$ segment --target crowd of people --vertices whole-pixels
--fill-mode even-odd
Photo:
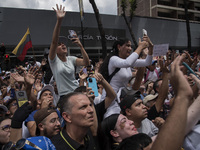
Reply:
[[[30,58],[31,63],[16,68],[12,68],[12,71],[2,71],[0,81],[1,90],[0,95],[0,149],[6,150],[11,149],[46,149],[89,150],[178,150],[200,150],[200,144],[198,140],[200,136],[200,95],[199,97],[200,83],[199,72],[200,58],[198,54],[192,55],[185,51],[178,53],[174,50],[169,50],[165,56],[153,57],[153,44],[149,37],[145,34],[138,42],[138,47],[133,51],[130,39],[119,39],[114,42],[112,52],[103,60],[99,60],[92,68],[88,55],[76,34],[71,38],[71,42],[80,48],[81,58],[68,55],[66,37],[60,36],[60,31],[61,25],[66,13],[65,7],[56,5],[55,11],[57,19],[47,60],[45,57],[41,62],[37,62],[34,58]],[[98,94],[95,96],[94,85],[98,88]],[[89,86],[88,82],[93,82],[93,87]],[[81,68],[77,73],[77,68]],[[185,63],[190,67],[182,64]]]

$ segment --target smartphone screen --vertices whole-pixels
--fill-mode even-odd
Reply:
[[[76,38],[76,32],[73,30],[68,30],[69,34],[70,34],[70,38]]]

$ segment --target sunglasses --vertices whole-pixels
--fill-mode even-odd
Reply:
[[[39,150],[43,150],[42,149],[33,143],[27,140],[22,138],[23,139],[18,140],[15,146],[11,141],[6,144],[2,147],[2,150],[26,150],[30,149],[30,146],[33,147],[31,149],[34,148]]]
[[[5,126],[1,127],[1,129],[7,132],[10,130],[11,126],[12,125],[3,125]]]

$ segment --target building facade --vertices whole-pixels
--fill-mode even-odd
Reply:
[[[48,51],[51,43],[53,30],[56,22],[56,16],[54,11],[46,10],[22,9],[12,8],[8,8],[0,7],[0,43],[4,43],[6,49],[6,53],[10,55],[10,59],[14,59],[16,57],[11,53],[16,46],[22,38],[26,31],[29,26],[30,31],[32,43],[34,52],[28,50],[26,58],[35,55],[39,59],[43,57],[45,51]],[[147,17],[143,17],[135,16],[131,23],[133,32],[137,41],[142,37],[142,29],[146,29],[150,38],[154,44],[166,44],[168,43],[171,48],[182,50],[187,48],[187,38],[186,25],[184,21],[178,21],[160,18]],[[83,38],[81,34],[81,29],[80,14],[77,12],[67,12],[65,17],[62,23],[61,35],[66,37],[70,36],[68,30],[72,29],[76,31],[80,39],[84,39],[84,45],[90,59],[97,61],[102,56],[101,40],[96,19],[94,13],[85,13],[83,23],[84,33]],[[105,30],[108,54],[111,51],[114,41],[120,38],[128,37],[127,38],[131,39],[129,31],[122,16],[112,15],[100,15],[103,26]],[[192,50],[195,51],[200,50],[200,23],[194,22],[190,23],[192,43]],[[80,54],[80,49],[75,45],[71,41],[68,37],[68,39],[67,47],[70,55],[76,55]]]
[[[184,0],[137,0],[137,8],[135,12],[135,15],[149,17],[162,18],[178,20],[185,20],[185,9]],[[190,21],[199,22],[200,22],[200,0],[187,0],[188,2],[188,6],[187,4],[188,9],[189,19]],[[118,15],[122,14],[121,13],[121,9],[120,6],[121,0],[118,0]],[[129,14],[129,6],[126,13],[128,16]]]

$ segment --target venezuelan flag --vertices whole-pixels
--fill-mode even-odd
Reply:
[[[15,54],[20,61],[23,61],[26,55],[28,50],[31,48],[32,48],[32,44],[30,34],[29,28],[28,27],[27,31],[23,37],[15,48],[12,52],[14,54]]]

